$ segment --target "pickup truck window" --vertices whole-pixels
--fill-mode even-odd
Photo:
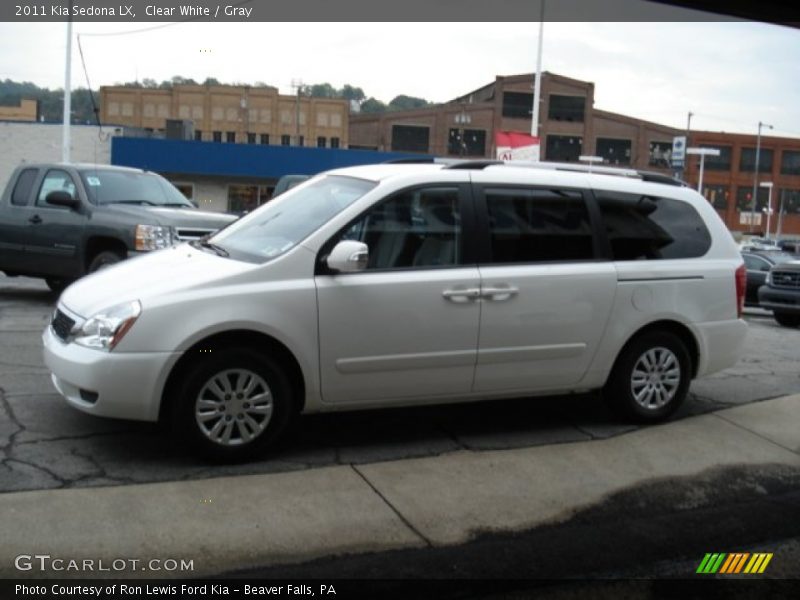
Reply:
[[[38,206],[56,209],[60,208],[46,203],[46,198],[49,193],[55,191],[64,191],[70,194],[74,199],[75,195],[75,185],[70,175],[66,171],[54,169],[49,171],[42,183],[37,197],[36,204]]]
[[[156,206],[171,206],[193,208],[192,204],[171,184],[158,175],[153,173],[130,171],[118,171],[107,169],[90,169],[79,171],[90,201],[94,204],[99,205],[120,203]]]
[[[18,178],[12,194],[11,203],[12,205],[21,206],[27,205],[31,194],[32,187],[38,173],[38,169],[25,169],[20,174]]]

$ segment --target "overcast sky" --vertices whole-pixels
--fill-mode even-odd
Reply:
[[[290,94],[293,78],[310,84],[328,82],[337,87],[346,83],[361,87],[366,94],[387,102],[400,93],[444,102],[492,81],[494,77],[535,71],[538,23],[184,23],[126,35],[95,35],[153,28],[155,23],[75,23],[74,34],[79,34],[92,87],[148,78],[160,81],[179,75],[201,81],[210,75],[224,82],[264,82]],[[688,111],[694,112],[691,128],[755,133],[759,120],[775,126],[774,134],[800,138],[800,30],[767,24],[743,22],[633,23],[546,23],[544,29],[543,70],[595,83],[595,107],[685,129]],[[24,80],[52,88],[63,87],[66,26],[62,23],[13,24],[0,22],[0,79]],[[78,88],[87,86],[77,47],[73,43],[72,84]]]

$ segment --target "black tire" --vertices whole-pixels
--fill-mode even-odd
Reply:
[[[196,362],[187,372],[182,386],[172,407],[172,427],[180,439],[184,440],[205,458],[223,462],[237,462],[260,454],[278,441],[286,429],[294,413],[294,391],[283,367],[269,356],[249,348],[211,348],[208,354],[198,353]],[[227,383],[228,393],[213,382]],[[247,395],[237,397],[236,390]],[[258,404],[247,401],[258,399]],[[253,436],[248,441],[247,434]]]
[[[774,312],[774,317],[777,323],[785,327],[795,328],[800,326],[800,315],[788,313]]]
[[[50,290],[54,292],[59,293],[72,283],[72,280],[60,278],[46,278],[45,281]]]
[[[604,396],[609,405],[625,419],[641,423],[654,423],[664,421],[676,411],[683,402],[688,392],[692,372],[690,355],[684,343],[674,334],[661,331],[652,331],[641,334],[629,342],[620,353],[604,390]]]
[[[93,273],[107,267],[117,263],[123,260],[123,256],[114,251],[107,251],[109,250],[98,253],[91,261],[88,267],[88,273]]]

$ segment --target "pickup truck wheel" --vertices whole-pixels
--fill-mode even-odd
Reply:
[[[88,268],[88,272],[91,273],[95,272],[123,260],[122,256],[116,252],[112,251],[102,251],[95,256],[90,263]]]
[[[628,419],[642,423],[653,423],[663,421],[676,411],[687,395],[691,377],[691,361],[685,345],[678,337],[668,332],[652,331],[638,336],[625,347],[618,358],[604,390],[604,397],[612,408]]]
[[[205,457],[216,461],[233,462],[249,458],[262,452],[277,441],[288,425],[292,415],[293,393],[290,381],[281,365],[267,355],[249,348],[223,348],[200,356],[197,362],[187,373],[183,387],[173,407],[173,427],[178,437],[186,441]]]
[[[777,322],[782,326],[795,328],[800,326],[800,315],[795,314],[778,312],[774,312],[774,317]]]
[[[57,278],[46,278],[45,281],[47,285],[51,291],[59,293],[65,289],[72,281],[67,279]]]

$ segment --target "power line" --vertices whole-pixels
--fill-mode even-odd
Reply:
[[[99,110],[96,104],[89,78],[88,70],[86,64],[83,52],[80,38],[82,37],[79,33],[77,36],[77,41],[79,53],[85,76],[89,95],[93,111],[99,130],[98,136],[101,141],[104,141],[102,127],[99,117]]]

